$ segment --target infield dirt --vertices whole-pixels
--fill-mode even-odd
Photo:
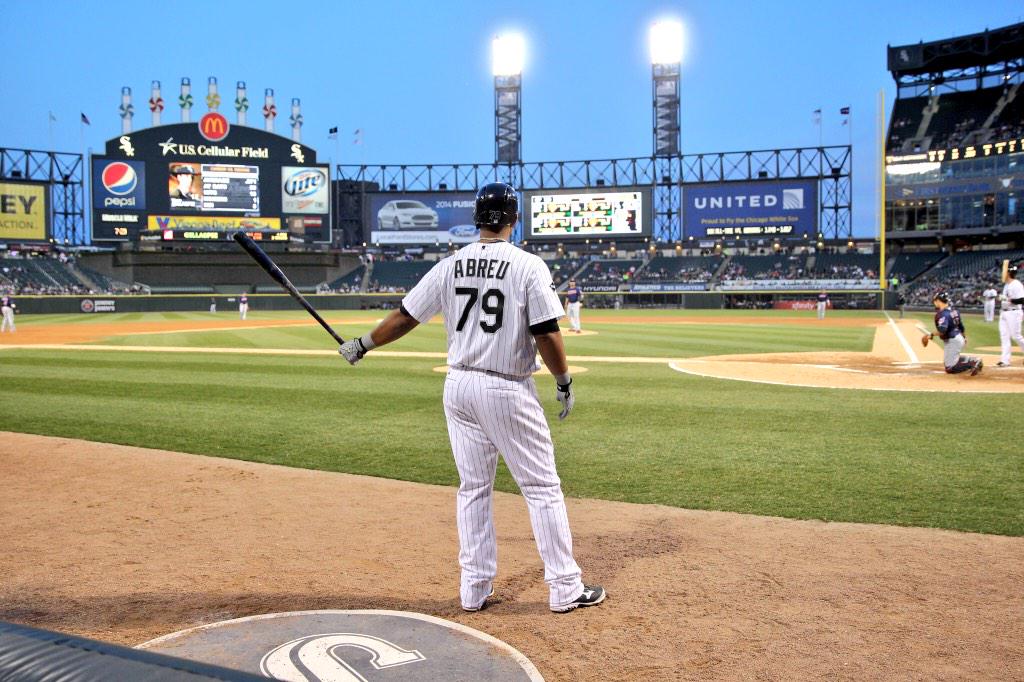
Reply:
[[[549,680],[781,679],[1022,679],[1024,670],[1024,539],[913,528],[801,521],[590,500],[569,500],[577,556],[588,580],[606,585],[610,598],[599,607],[563,615],[551,614],[524,502],[517,495],[496,494],[500,563],[495,605],[479,614],[462,613],[458,601],[457,538],[454,526],[455,489],[57,438],[0,432],[0,515],[4,520],[0,573],[0,618],[131,645],[187,627],[245,615],[306,609],[395,609],[425,613],[461,622],[506,641],[529,657]]]

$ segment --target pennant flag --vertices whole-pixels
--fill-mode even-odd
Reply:
[[[845,126],[848,125],[849,121],[848,119],[844,119],[841,125]]]
[[[52,111],[49,111],[49,121],[52,122],[56,122],[57,120],[55,116]]]
[[[357,145],[362,144],[362,129],[356,129],[353,134],[354,135],[353,144]]]
[[[338,136],[338,127],[330,127],[328,133],[328,139],[336,140]]]
[[[86,125],[91,125],[90,121],[87,116],[83,113],[80,114],[81,120],[81,122]]]
[[[846,116],[850,115],[850,107],[848,106],[846,107],[842,107],[840,110],[840,114]]]

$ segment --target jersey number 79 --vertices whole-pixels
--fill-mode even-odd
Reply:
[[[462,332],[467,322],[470,313],[479,299],[481,303],[481,307],[483,314],[491,318],[490,322],[482,320],[478,323],[484,332],[492,334],[501,328],[503,321],[503,313],[505,297],[499,289],[489,289],[480,297],[479,289],[467,287],[455,287],[456,296],[468,296],[468,299],[457,324],[456,331]]]

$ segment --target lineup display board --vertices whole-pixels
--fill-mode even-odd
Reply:
[[[643,237],[651,234],[652,212],[651,189],[642,187],[616,187],[598,190],[577,190],[537,191],[524,193],[523,210],[526,230],[525,235],[530,240],[537,239],[612,238]]]
[[[331,242],[329,166],[316,163],[316,151],[293,140],[255,128],[229,124],[225,117],[214,112],[204,115],[199,122],[159,126],[121,135],[106,142],[105,154],[91,157],[92,241],[227,241],[234,230],[244,229],[256,240],[277,241]]]
[[[48,183],[2,180],[0,184],[0,242],[47,242],[50,235],[50,224],[49,187]]]
[[[366,194],[364,224],[370,226],[372,243],[383,245],[426,245],[454,243],[463,244],[475,241],[479,233],[474,223],[475,193],[463,192],[432,193],[428,192],[405,193],[386,192]]]
[[[682,190],[683,207],[682,212],[684,237],[707,238],[786,238],[817,234],[819,221],[818,181],[814,179],[795,179],[791,180],[770,180],[751,182],[731,182],[683,185]]]

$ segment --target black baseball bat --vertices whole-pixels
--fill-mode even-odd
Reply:
[[[339,345],[343,344],[344,340],[319,314],[290,281],[280,268],[260,247],[255,241],[242,231],[234,232],[233,239],[279,284],[328,332]]]

